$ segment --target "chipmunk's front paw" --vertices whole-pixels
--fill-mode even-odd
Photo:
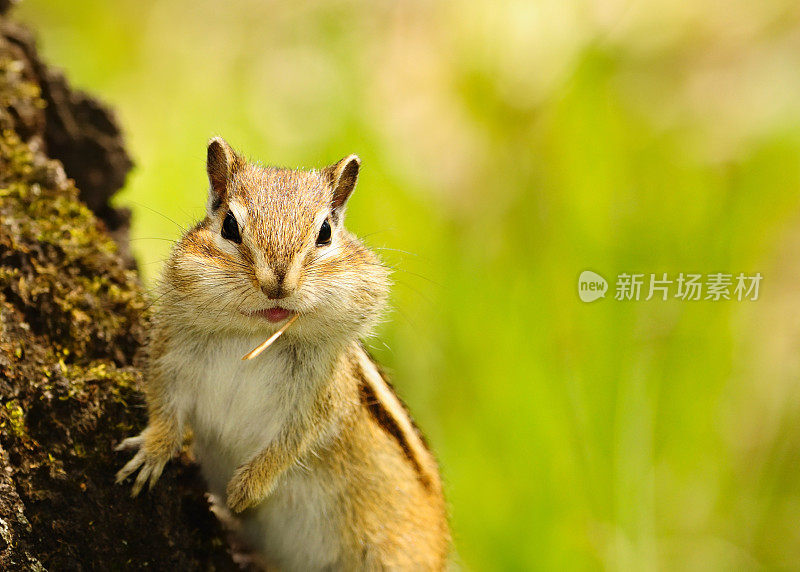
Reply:
[[[118,451],[137,450],[136,454],[116,475],[116,483],[119,484],[134,472],[139,471],[132,488],[132,496],[137,496],[145,483],[149,482],[149,490],[153,487],[161,475],[163,470],[171,455],[170,451],[157,450],[150,446],[145,430],[138,436],[125,439],[114,449]]]
[[[253,473],[249,465],[241,465],[234,473],[226,488],[227,498],[227,506],[233,513],[238,513],[259,503],[271,492],[271,485],[262,479],[258,479]]]

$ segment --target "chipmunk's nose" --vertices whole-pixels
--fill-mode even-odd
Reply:
[[[287,297],[288,293],[283,289],[281,285],[277,285],[279,286],[272,288],[268,288],[262,285],[262,290],[267,295],[269,299],[274,300],[282,299]]]
[[[291,288],[287,288],[285,281],[286,269],[275,269],[271,271],[259,272],[258,279],[261,289],[268,298],[274,300],[286,298],[290,293]]]
[[[261,283],[261,290],[266,294],[269,299],[282,299],[286,297],[288,293],[283,286],[283,280],[281,279],[277,281],[269,284]]]

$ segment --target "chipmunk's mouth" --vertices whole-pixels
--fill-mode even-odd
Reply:
[[[287,309],[278,307],[271,308],[250,312],[247,315],[266,319],[270,322],[275,323],[283,321],[292,316],[293,312]]]

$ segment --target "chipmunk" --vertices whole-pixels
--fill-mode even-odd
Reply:
[[[148,352],[145,388],[149,422],[140,435],[124,440],[116,449],[138,451],[117,474],[117,483],[138,471],[133,486],[134,497],[146,483],[153,487],[169,459],[181,448],[187,430],[192,430],[194,451],[210,490],[241,519],[243,536],[269,565],[288,570],[439,570],[445,568],[451,541],[438,464],[402,403],[361,343],[383,314],[389,291],[389,273],[376,256],[342,226],[346,204],[356,184],[361,160],[353,154],[324,169],[307,171],[262,167],[242,159],[222,138],[213,138],[207,148],[207,171],[210,184],[206,217],[180,239],[164,269]],[[296,314],[296,322],[261,355],[247,362],[240,357]]]

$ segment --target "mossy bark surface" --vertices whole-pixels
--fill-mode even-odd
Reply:
[[[131,500],[128,486],[114,485],[114,473],[128,457],[112,451],[113,445],[142,429],[146,418],[140,387],[142,379],[135,358],[145,340],[147,303],[127,248],[127,214],[108,205],[110,197],[120,187],[131,164],[112,113],[93,98],[71,89],[62,76],[41,62],[29,34],[0,13],[0,570],[160,569],[191,570],[236,570],[220,527],[209,508],[196,467],[185,461],[172,462],[153,491]]]

